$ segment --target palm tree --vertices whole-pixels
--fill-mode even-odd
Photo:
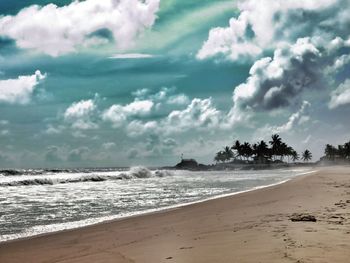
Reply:
[[[293,152],[294,152],[296,151],[292,148],[294,147],[288,146],[287,146],[285,150],[285,154],[288,158],[288,164],[289,162],[289,158],[293,156]]]
[[[288,151],[289,151],[288,147],[286,143],[282,142],[279,147],[278,151],[278,155],[280,155],[281,159],[282,162],[284,158],[284,156],[288,156]]]
[[[345,157],[348,158],[350,158],[350,141],[346,143],[345,142],[344,147]]]
[[[307,162],[311,160],[312,158],[312,154],[309,150],[305,150],[302,155],[302,159]]]
[[[333,145],[327,144],[325,148],[325,153],[326,157],[330,160],[334,160],[335,158],[335,156],[337,152],[337,150]]]
[[[228,161],[232,159],[234,155],[231,149],[229,149],[231,148],[227,146],[223,149],[225,150],[223,151],[225,156],[225,160]]]
[[[219,151],[218,153],[217,151],[215,158],[214,156],[214,160],[216,163],[220,162],[224,162],[226,157],[223,151]]]
[[[269,156],[270,154],[270,150],[267,145],[265,141],[264,142],[263,140],[258,143],[253,145],[253,151],[257,158],[259,163],[264,163]]]
[[[294,149],[291,153],[292,161],[295,162],[300,159],[299,155]]]
[[[246,158],[247,162],[248,160],[252,155],[253,153],[253,148],[252,150],[250,143],[246,142],[245,142],[241,145],[242,151],[242,155]]]
[[[236,157],[240,157],[241,159],[242,155],[242,146],[239,140],[236,140],[231,148],[233,151],[234,149],[236,153]]]
[[[273,156],[277,156],[279,152],[280,144],[281,146],[282,141],[281,137],[277,134],[274,134],[271,136],[271,140],[269,142],[272,147],[271,151],[272,155]]]
[[[345,145],[338,145],[337,153],[338,155],[341,159],[345,159],[346,157],[346,152],[344,146]]]
[[[216,164],[221,161],[221,157],[220,154],[221,156],[220,152],[217,152],[214,158],[214,160]]]

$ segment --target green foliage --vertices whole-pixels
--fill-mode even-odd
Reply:
[[[324,151],[326,159],[334,161],[334,160],[339,159],[345,160],[350,159],[350,141],[342,145],[338,145],[338,147],[332,146],[334,145],[327,144]]]
[[[269,143],[269,145],[263,140],[257,143],[251,144],[248,142],[244,142],[242,143],[238,140],[235,141],[231,147],[226,146],[223,151],[217,152],[214,161],[219,162],[226,162],[234,160],[246,161],[247,162],[252,160],[256,162],[263,163],[279,160],[279,161],[283,162],[284,158],[288,156],[288,163],[290,158],[294,162],[300,159],[299,154],[290,146],[283,142],[281,137],[277,134],[273,134]],[[271,148],[268,148],[270,144]]]
[[[310,161],[312,158],[312,154],[309,150],[305,150],[302,155],[302,159],[306,162]]]

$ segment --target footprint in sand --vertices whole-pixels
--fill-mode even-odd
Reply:
[[[180,250],[188,249],[192,249],[194,247],[191,246],[189,247],[181,247]]]

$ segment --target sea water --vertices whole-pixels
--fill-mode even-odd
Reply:
[[[172,171],[158,170],[149,170],[145,168],[137,167],[129,170],[113,169],[49,170],[22,170],[0,171],[0,242],[57,231],[85,226],[105,221],[186,204],[279,183],[290,179],[300,174],[307,173],[309,169],[290,169],[247,171],[190,171],[176,170]]]

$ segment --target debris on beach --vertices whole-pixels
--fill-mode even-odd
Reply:
[[[308,214],[293,214],[290,218],[291,221],[294,222],[315,222],[318,220],[315,217],[315,216]]]

